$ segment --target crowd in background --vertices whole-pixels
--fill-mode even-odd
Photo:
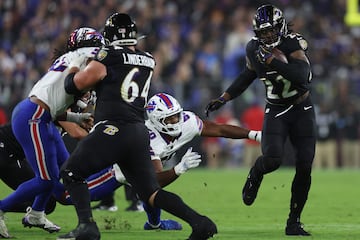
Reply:
[[[0,120],[0,125],[10,119],[13,107],[28,94],[29,89],[46,72],[52,61],[53,51],[65,47],[67,38],[74,29],[84,26],[89,26],[101,31],[100,27],[106,18],[114,12],[128,12],[136,21],[140,35],[145,35],[145,39],[139,40],[139,48],[150,52],[154,55],[157,64],[152,83],[150,96],[156,92],[164,91],[176,97],[185,109],[191,110],[204,118],[204,109],[209,100],[219,95],[232,81],[245,66],[245,45],[253,37],[252,20],[256,8],[265,3],[271,3],[282,9],[293,30],[302,34],[309,42],[309,57],[311,61],[313,74],[312,93],[316,105],[318,128],[318,143],[314,166],[319,167],[360,167],[360,44],[360,27],[348,27],[344,22],[347,0],[281,0],[275,1],[199,0],[195,1],[179,0],[76,0],[0,0]],[[205,161],[209,167],[249,165],[260,149],[255,143],[248,141],[232,141],[221,139],[208,139],[195,142],[206,157]],[[210,116],[212,120],[240,125],[252,128],[261,128],[261,110],[263,106],[264,87],[260,81],[256,81],[242,96],[217,113]],[[288,153],[283,160],[291,164],[291,147]],[[253,117],[249,119],[247,111],[253,111]],[[248,125],[255,121],[257,125]]]

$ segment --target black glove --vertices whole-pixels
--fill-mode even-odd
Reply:
[[[267,59],[271,57],[272,55],[272,48],[269,48],[262,45],[260,45],[258,50],[256,52],[256,57],[260,63],[265,64]]]
[[[223,106],[226,102],[226,101],[223,97],[219,97],[219,98],[212,100],[210,102],[206,107],[205,112],[207,117],[209,116],[209,112],[212,112],[218,109]]]

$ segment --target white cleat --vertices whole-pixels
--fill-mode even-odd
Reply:
[[[29,227],[29,228],[33,227],[37,227],[43,229],[48,232],[51,233],[55,232],[59,232],[61,228],[57,225],[53,223],[49,220],[46,217],[44,212],[42,211],[36,211],[31,209],[33,208],[29,207],[28,206],[27,211],[27,212],[25,216],[22,220],[24,227]]]
[[[4,217],[4,213],[1,209],[0,211],[0,238],[10,238],[10,236],[8,232],[8,230],[5,223]]]

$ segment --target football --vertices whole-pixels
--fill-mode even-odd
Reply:
[[[273,48],[272,51],[273,56],[278,60],[284,62],[284,63],[288,63],[288,61],[285,55],[282,51],[277,48]]]

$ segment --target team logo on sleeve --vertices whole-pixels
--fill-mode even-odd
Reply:
[[[306,40],[304,39],[300,39],[299,42],[300,47],[305,51],[306,49],[307,51],[308,45],[308,44]]]
[[[98,52],[98,53],[96,57],[99,61],[102,61],[104,58],[105,60],[105,58],[108,54],[108,52],[106,50],[102,49]]]

